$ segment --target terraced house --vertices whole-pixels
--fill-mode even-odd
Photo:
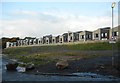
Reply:
[[[43,44],[51,44],[52,42],[52,35],[45,35],[47,36],[43,36]]]
[[[60,35],[59,38],[58,42],[61,43],[63,43],[63,35]]]
[[[16,47],[17,46],[17,42],[6,42],[6,48],[11,47]]]
[[[110,39],[110,27],[106,27],[104,28],[100,28],[94,31],[93,32],[93,40],[106,40]]]
[[[43,44],[43,38],[38,38],[38,45],[41,44],[39,45]]]
[[[66,43],[68,42],[68,33],[65,33],[61,36],[63,36],[63,42]]]
[[[52,43],[55,44],[56,42],[56,37],[54,36],[52,36]]]
[[[79,33],[79,41],[83,41],[92,40],[92,32],[90,31],[83,31]]]
[[[114,39],[118,41],[119,38],[120,40],[120,26],[116,27],[110,30],[113,30],[110,32],[112,32],[111,36],[113,33]]]
[[[80,40],[79,37],[80,39],[79,35],[80,37],[80,33],[83,31],[78,31],[73,33],[74,35],[74,42],[76,42]]]
[[[68,32],[68,42],[73,42],[74,40],[74,33],[69,31]]]
[[[96,30],[92,31],[94,32],[90,31],[82,31],[72,32],[68,31],[67,33],[62,33],[64,34],[56,36],[48,35],[44,36],[40,38],[25,37],[24,39],[20,39],[15,42],[6,42],[6,48],[20,46],[35,45],[42,45],[57,44],[65,44],[71,42],[71,43],[74,42],[79,42],[94,41],[101,41],[105,40],[103,41],[108,41],[112,39],[117,40],[115,41],[120,41],[120,25],[116,27],[115,27],[112,29],[109,27],[100,28]]]

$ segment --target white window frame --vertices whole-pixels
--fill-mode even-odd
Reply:
[[[117,37],[119,34],[117,30],[117,32]]]
[[[106,38],[108,36],[106,32],[105,35]]]
[[[101,33],[102,38],[104,35],[104,33]]]

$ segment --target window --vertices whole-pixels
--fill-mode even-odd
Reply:
[[[91,38],[91,35],[88,35],[88,38]]]
[[[81,39],[84,39],[84,35],[83,36],[82,34]]]
[[[72,40],[72,37],[69,39]]]
[[[53,41],[54,43],[54,38]]]
[[[103,37],[107,37],[107,33],[102,33],[101,36]]]
[[[12,44],[9,44],[9,48],[11,45]]]
[[[114,32],[114,36],[117,36],[119,34],[116,32]]]
[[[95,34],[95,37],[98,37],[98,34]]]
[[[62,38],[60,38],[60,41],[62,41]]]
[[[91,35],[87,35],[87,38],[90,39],[91,37]]]
[[[117,35],[118,37],[118,33],[117,31]]]
[[[79,39],[79,36],[76,36],[76,39]]]
[[[101,36],[104,37],[104,33],[102,33]]]
[[[105,37],[107,37],[107,33],[105,33]]]

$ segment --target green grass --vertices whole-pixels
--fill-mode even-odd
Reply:
[[[92,43],[80,44],[70,45],[66,46],[69,48],[67,49],[76,50],[111,50],[112,48],[112,44],[110,44],[107,42],[103,42],[101,43]],[[116,49],[117,45],[117,44],[114,45]]]
[[[92,43],[80,44],[66,45],[58,45],[54,46],[56,45],[52,46],[40,46],[26,47],[22,47],[10,48],[3,50],[3,53],[12,54],[19,54],[17,55],[22,54],[27,54],[25,55],[32,53],[45,52],[52,51],[67,50],[111,50],[112,48],[112,44],[110,44],[107,42],[103,42],[101,43]],[[120,47],[120,43],[116,43],[115,45],[114,43],[114,48],[117,49],[119,49],[116,47]]]
[[[60,59],[62,58],[60,57],[71,56],[71,57],[78,56],[82,56],[79,58],[83,57],[81,58],[93,58],[98,56],[102,56],[98,54],[96,54],[88,55],[80,53],[79,52],[80,50],[84,51],[93,50],[111,50],[112,48],[112,44],[110,44],[106,42],[101,42],[103,43],[93,43],[81,44],[65,45],[44,46],[40,46],[26,47],[20,47],[12,48],[4,49],[3,52],[4,54],[8,54],[8,57],[12,58],[17,59],[20,61],[27,63],[31,62],[35,64],[36,65],[41,65],[46,64],[50,62],[54,62],[59,60]],[[120,43],[116,43],[115,45],[114,43],[114,49],[118,49],[118,48],[120,45]],[[69,50],[66,52],[64,52],[64,50]],[[72,52],[74,51],[76,50],[76,52]],[[75,60],[74,57],[73,60]]]

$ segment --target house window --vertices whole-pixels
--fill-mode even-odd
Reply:
[[[104,33],[102,33],[101,36],[104,37]]]
[[[11,47],[11,44],[9,44],[9,47]]]
[[[118,37],[118,33],[117,31],[117,35]]]
[[[54,43],[54,38],[53,41]]]
[[[88,35],[88,38],[91,38],[91,35]]]
[[[72,37],[69,39],[72,40]]]
[[[82,34],[81,39],[84,39],[84,35],[83,36]]]
[[[107,33],[105,33],[105,37],[107,37]]]
[[[114,32],[114,36],[117,36],[119,34],[116,32]]]
[[[101,36],[103,37],[107,37],[107,33],[102,33]]]
[[[62,41],[62,38],[60,38],[60,41]]]
[[[98,34],[95,34],[95,37],[98,37]]]
[[[79,39],[79,36],[76,36],[76,39]]]

